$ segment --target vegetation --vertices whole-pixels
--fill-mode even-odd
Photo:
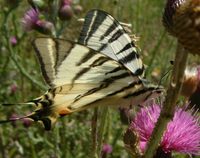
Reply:
[[[30,100],[43,94],[48,88],[41,75],[38,63],[35,56],[31,41],[37,37],[46,36],[52,36],[69,39],[75,41],[79,34],[81,27],[81,23],[77,20],[84,17],[87,11],[96,8],[104,10],[111,14],[119,21],[132,24],[131,30],[139,39],[137,43],[142,59],[147,66],[146,77],[151,81],[155,83],[159,83],[161,77],[172,67],[169,61],[174,60],[176,48],[176,39],[170,36],[165,30],[162,24],[162,17],[165,5],[165,1],[157,0],[152,1],[130,0],[74,0],[72,6],[74,12],[77,6],[82,7],[78,12],[73,14],[68,20],[60,20],[57,13],[57,8],[51,10],[47,13],[43,15],[42,19],[48,20],[55,25],[55,32],[50,35],[38,33],[38,30],[27,31],[22,28],[22,19],[25,13],[32,6],[27,1],[17,0],[5,0],[0,2],[0,36],[0,47],[1,51],[0,64],[0,103],[18,103]],[[122,123],[118,108],[98,108],[91,109],[68,116],[59,119],[54,128],[50,131],[46,131],[37,123],[31,123],[27,120],[22,120],[6,124],[0,124],[0,157],[6,158],[30,157],[35,158],[39,157],[58,158],[79,158],[96,156],[101,154],[103,144],[110,144],[112,148],[112,152],[105,156],[116,158],[126,158],[131,157],[125,149],[123,141],[123,135],[128,126]],[[29,107],[21,105],[13,106],[0,106],[0,121],[18,116],[24,116],[32,111],[34,107]],[[92,126],[96,124],[98,132],[97,147],[95,145]],[[195,63],[200,64],[199,57],[190,56],[189,64]],[[40,4],[45,6],[43,10],[48,4],[52,3],[51,0],[42,0],[47,4]],[[175,158],[182,158],[186,156],[174,153]],[[162,80],[162,84],[167,85],[167,76]],[[54,5],[57,6],[58,1],[53,1]],[[98,119],[94,118],[98,115]]]

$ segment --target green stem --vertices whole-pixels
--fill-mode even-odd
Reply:
[[[91,157],[93,158],[97,158],[97,153],[96,155],[97,151],[97,128],[98,114],[98,108],[97,106],[94,110],[94,114],[93,114],[91,127],[92,129],[91,133],[92,135],[92,148]]]
[[[170,83],[167,91],[167,95],[164,103],[161,112],[160,116],[157,122],[149,142],[148,145],[148,147],[145,153],[144,158],[152,158],[160,142],[162,136],[166,128],[167,124],[173,117],[174,111],[175,111],[176,103],[177,100],[181,89],[184,77],[184,72],[186,65],[187,61],[188,53],[182,46],[183,45],[178,44],[176,54],[173,71],[173,74],[172,74]]]
[[[33,158],[37,158],[36,150],[35,149],[34,144],[32,140],[29,136],[28,134],[28,137],[31,149],[31,157]]]
[[[102,146],[104,134],[106,122],[106,120],[108,112],[108,107],[102,107],[101,112],[101,116],[98,118],[100,118],[100,122],[98,134],[98,140],[97,138],[98,142],[97,149],[98,157],[100,158],[101,156]]]
[[[161,43],[162,43],[164,38],[166,34],[166,31],[164,31],[161,36],[153,50],[150,52],[151,56],[151,58],[148,64],[148,66],[146,72],[147,76],[149,73],[150,72],[151,72],[153,65],[153,61],[154,61],[156,56],[158,52],[158,50],[161,45]]]
[[[60,150],[65,152],[61,152],[61,154],[62,156],[60,157],[65,158],[67,157],[67,153],[66,149],[67,145],[67,140],[65,139],[66,137],[65,138],[65,133],[67,130],[65,122],[65,119],[63,119],[61,120],[62,126],[59,128],[61,128],[60,133],[61,134],[59,134],[61,139],[60,140],[60,144],[59,142],[60,146]]]
[[[0,131],[0,146],[1,154],[2,158],[6,158],[5,147],[3,141],[3,134],[1,128]]]
[[[13,55],[11,55],[11,58],[12,60],[15,64],[19,70],[22,75],[23,75],[28,79],[34,84],[37,86],[41,89],[46,91],[47,90],[46,86],[45,86],[41,84],[31,76],[30,76],[20,63],[17,61]],[[11,51],[10,49],[9,51]]]
[[[11,32],[7,29],[9,28],[8,25],[8,21],[7,21],[11,12],[5,12],[4,15],[5,13],[4,17],[3,22],[4,20],[3,29],[4,33],[5,31],[5,36],[7,48],[10,54],[10,56],[12,60],[15,64],[21,73],[23,75],[28,79],[34,84],[39,87],[39,88],[43,90],[47,90],[46,86],[43,85],[38,82],[31,76],[30,76],[20,63],[18,62],[14,55],[15,54],[13,49],[9,40],[10,37],[9,32]]]

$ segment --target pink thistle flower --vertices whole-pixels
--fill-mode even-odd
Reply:
[[[25,31],[29,31],[33,30],[36,26],[36,24],[39,19],[39,14],[38,10],[36,10],[32,8],[28,10],[25,14],[22,20],[22,24],[23,28]]]
[[[103,144],[103,145],[101,153],[101,158],[106,158],[108,154],[110,154],[112,151],[112,146],[108,144]]]
[[[15,36],[11,36],[10,39],[10,43],[13,45],[11,46],[15,46],[17,43],[17,38]]]
[[[31,125],[33,121],[28,118],[23,118],[22,121],[22,123],[25,128],[29,128]]]
[[[15,120],[11,122],[11,123],[13,127],[17,127],[17,125],[15,119],[19,118],[18,117],[18,115],[13,113],[9,118],[9,120]]]
[[[109,153],[113,152],[112,151],[112,146],[108,144],[104,144],[102,150],[102,152]]]
[[[27,11],[22,20],[22,24],[25,31],[37,30],[39,32],[45,34],[51,34],[54,29],[54,25],[51,22],[44,20],[39,19],[39,14],[38,10],[32,9],[31,9]]]
[[[13,94],[17,91],[18,87],[16,84],[12,84],[11,86],[10,84],[10,93]]]
[[[194,154],[199,155],[200,149],[200,127],[198,122],[198,118],[192,115],[191,112],[184,111],[184,109],[178,108],[177,108],[175,112],[175,114],[173,120],[168,123],[166,131],[164,133],[163,137],[161,141],[160,146],[165,153],[169,153],[173,151],[182,152],[180,153]],[[130,128],[135,130],[139,135],[140,143],[140,147],[143,153],[145,151],[147,142],[149,139],[155,126],[155,124],[160,114],[161,108],[159,105],[154,104],[154,105],[147,107],[142,108],[140,112],[138,112],[136,116],[132,122]]]

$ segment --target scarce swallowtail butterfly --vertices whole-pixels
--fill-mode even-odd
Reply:
[[[79,39],[77,43],[68,40],[49,38],[37,38],[33,43],[37,58],[38,58],[43,76],[50,89],[43,95],[24,104],[32,104],[36,106],[36,111],[25,117],[33,120],[42,122],[46,130],[50,130],[52,126],[59,116],[63,116],[95,106],[111,105],[115,106],[120,105],[137,105],[162,93],[163,88],[159,86],[155,86],[146,81],[143,77],[144,71],[144,66],[136,49],[135,45],[118,21],[106,12],[99,10],[92,10],[87,13]],[[13,120],[5,120],[0,123],[12,121]]]

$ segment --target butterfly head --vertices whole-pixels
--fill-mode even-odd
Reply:
[[[144,88],[144,92],[143,96],[144,94],[143,99],[144,97],[142,104],[146,103],[148,101],[156,98],[161,97],[165,94],[165,90],[163,86],[159,85],[155,85],[151,83],[144,79],[142,80],[143,82]]]

